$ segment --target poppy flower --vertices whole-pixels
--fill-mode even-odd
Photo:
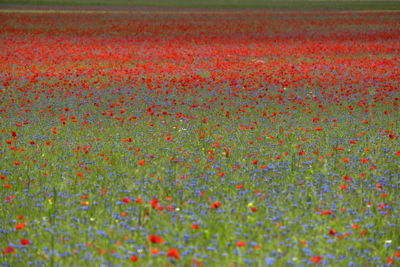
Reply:
[[[131,201],[129,198],[125,197],[122,199],[123,202],[129,204]]]
[[[159,244],[163,244],[164,242],[164,240],[160,237],[156,235],[150,235],[149,237],[148,235],[148,240],[152,243]]]
[[[343,178],[344,182],[345,181],[351,182],[352,180],[353,179],[349,176],[345,175]]]
[[[157,208],[159,204],[159,202],[157,198],[153,198],[150,202],[150,204],[151,204],[153,209]]]
[[[5,255],[10,253],[12,253],[10,254],[15,253],[15,249],[13,247],[7,246],[6,246],[3,252],[1,253]]]
[[[103,196],[107,193],[107,189],[105,188],[104,188],[101,193],[101,196]]]
[[[211,205],[211,209],[218,209],[221,205],[221,203],[219,202],[215,202]]]
[[[137,262],[139,259],[140,258],[136,255],[132,255],[134,256],[131,256],[131,261],[133,262]]]
[[[235,244],[239,247],[245,247],[247,245],[246,242],[242,241],[239,241]]]
[[[16,231],[17,230],[23,230],[25,227],[26,226],[25,223],[19,223],[14,227]]]
[[[161,251],[155,248],[150,248],[150,252],[151,254],[156,255]]]
[[[321,215],[332,215],[333,214],[331,210],[329,209],[325,211],[321,211]]]
[[[340,189],[344,190],[348,190],[348,188],[346,184],[344,184],[340,186]]]
[[[175,259],[179,260],[180,256],[179,252],[178,250],[174,248],[171,248],[168,250],[167,257],[175,258]]]
[[[314,263],[318,263],[324,259],[320,256],[316,256],[311,258],[310,257],[310,261],[312,261]]]
[[[31,243],[30,242],[28,239],[21,239],[20,243],[23,245],[27,245]]]

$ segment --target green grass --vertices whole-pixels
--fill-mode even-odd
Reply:
[[[400,10],[400,1],[373,0],[371,1],[365,0],[353,1],[355,0],[345,1],[327,1],[313,0],[309,1],[299,0],[285,0],[281,1],[261,0],[250,0],[246,1],[240,0],[146,0],[117,0],[113,1],[107,0],[0,0],[0,4],[43,5],[72,6],[138,6],[161,7],[203,8],[252,8],[256,9],[260,8],[271,9],[338,9],[365,10]]]

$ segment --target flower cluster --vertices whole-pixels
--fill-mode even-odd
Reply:
[[[170,9],[117,12],[0,12],[0,55],[0,234],[1,264],[7,266],[34,265],[126,266],[130,264],[161,266],[172,264],[183,266],[292,266],[314,264],[344,266],[400,264],[399,215],[400,140],[399,136],[400,74],[400,15],[395,12],[337,12],[253,11],[180,11]]]

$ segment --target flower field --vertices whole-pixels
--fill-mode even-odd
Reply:
[[[400,12],[191,10],[138,8],[122,10],[89,10],[67,9],[0,12],[0,245],[2,266],[304,266],[314,264],[332,266],[376,266],[400,264]]]

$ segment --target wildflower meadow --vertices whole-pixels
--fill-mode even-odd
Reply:
[[[13,10],[0,12],[0,263],[4,266],[229,266],[400,266],[400,11],[293,10],[246,10],[151,8],[99,9],[77,8]]]

